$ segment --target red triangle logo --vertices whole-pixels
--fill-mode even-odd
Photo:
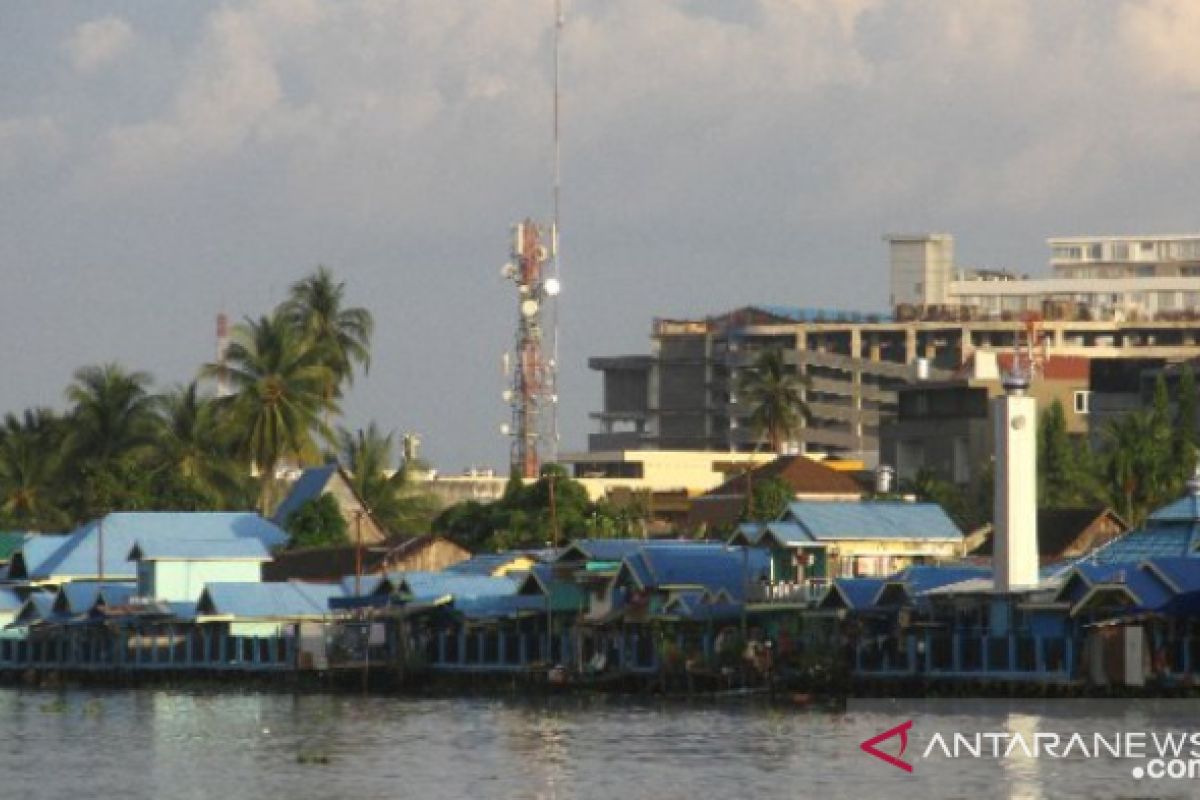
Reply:
[[[913,721],[909,720],[862,742],[859,747],[868,754],[909,773],[913,772],[913,766],[901,759],[907,747],[908,739],[908,731],[913,727]],[[886,740],[898,736],[900,739],[900,749],[897,757],[880,750],[875,746]]]

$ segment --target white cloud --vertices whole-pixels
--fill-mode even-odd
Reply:
[[[1194,0],[1137,0],[1127,3],[1122,9],[1121,20],[1122,42],[1147,78],[1169,88],[1191,90],[1200,89],[1200,60],[1196,56],[1197,42],[1200,42],[1200,4]]]
[[[128,50],[134,42],[135,36],[133,29],[127,21],[114,16],[109,16],[83,23],[76,28],[64,46],[74,68],[81,73],[91,73],[113,62]]]

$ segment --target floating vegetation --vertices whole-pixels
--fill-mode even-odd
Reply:
[[[68,706],[65,700],[60,698],[43,704],[39,708],[44,713],[63,713],[68,710]]]

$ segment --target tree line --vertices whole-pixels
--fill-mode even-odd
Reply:
[[[396,466],[393,437],[372,424],[356,432],[330,424],[340,415],[339,401],[357,373],[368,371],[374,322],[369,310],[345,305],[345,286],[324,266],[290,286],[287,297],[269,313],[234,325],[223,360],[202,365],[189,383],[156,392],[151,374],[112,363],[80,367],[65,391],[65,410],[40,407],[6,415],[0,425],[0,526],[33,531],[59,531],[111,511],[142,510],[216,511],[255,508],[267,515],[281,497],[277,469],[286,463],[302,467],[334,459],[346,467],[364,500],[385,525],[399,527],[430,518],[429,502],[404,491],[405,465]],[[224,397],[215,394],[217,385],[229,387]]]

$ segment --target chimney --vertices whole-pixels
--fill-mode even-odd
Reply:
[[[995,590],[1003,593],[1038,585],[1037,501],[1037,402],[1026,394],[1029,384],[1029,376],[1015,358],[1013,371],[1004,376],[1005,393],[993,400],[994,436],[996,450],[993,567]]]

